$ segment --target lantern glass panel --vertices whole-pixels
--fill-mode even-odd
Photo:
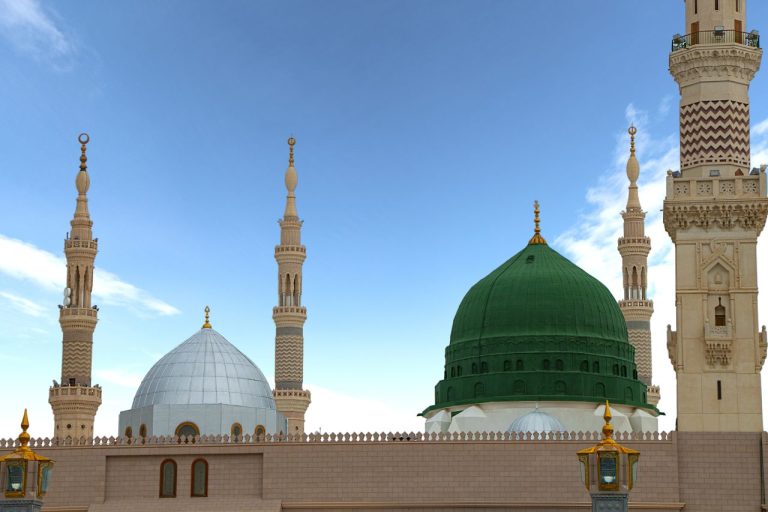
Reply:
[[[14,461],[12,462],[8,462],[6,468],[7,473],[6,478],[6,487],[5,491],[6,495],[23,495],[24,491],[25,469],[25,465],[23,461]]]
[[[41,463],[39,467],[38,496],[43,496],[46,494],[52,468],[52,464],[49,462]]]
[[[618,478],[618,468],[619,464],[618,457],[618,453],[614,452],[600,452],[598,455],[598,482],[600,490],[617,490],[619,485]]]

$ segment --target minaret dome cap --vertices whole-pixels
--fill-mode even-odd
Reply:
[[[630,137],[631,144],[630,151],[630,156],[627,162],[626,169],[627,177],[632,184],[636,183],[640,173],[640,166],[635,154],[635,136],[638,130],[632,125],[628,130]]]
[[[297,173],[294,164],[294,160],[293,151],[296,141],[294,137],[291,137],[287,140],[290,148],[289,159],[289,165],[286,171],[285,176],[285,185],[289,193],[293,194],[297,186],[298,178]]]
[[[77,175],[76,180],[76,187],[79,194],[83,195],[87,193],[90,185],[90,180],[87,171],[87,165],[86,146],[90,140],[88,133],[82,133],[77,137],[81,145],[80,171]]]

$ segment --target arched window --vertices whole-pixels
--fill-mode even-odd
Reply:
[[[513,390],[514,394],[525,394],[526,390],[526,385],[524,381],[522,380],[516,380],[513,386]]]
[[[621,376],[623,377],[627,377],[627,367],[624,365],[622,365],[621,368]]]
[[[600,397],[605,398],[606,395],[605,386],[603,383],[596,383],[594,389],[594,395]]]
[[[474,374],[478,373],[477,369],[478,371],[477,363],[472,363],[471,369],[472,367],[472,373]]]
[[[550,370],[550,360],[546,359],[545,358],[542,362],[542,370]]]
[[[458,365],[460,366],[457,366],[457,376],[462,376],[463,370],[462,371],[462,366]]]
[[[624,396],[625,401],[633,401],[633,392],[631,388],[626,386]]]
[[[600,366],[598,361],[594,361],[593,364],[592,369],[593,373],[600,373]]]
[[[557,361],[556,359],[555,367],[557,371],[563,371],[564,369],[564,364],[563,360],[559,359]]]
[[[489,369],[488,364],[487,362],[483,361],[480,366],[480,372],[483,373],[488,373]]]
[[[231,429],[231,437],[235,438],[237,437],[241,437],[243,432],[241,424],[240,424],[236,422],[232,424]]]
[[[516,362],[516,369],[517,371],[521,371],[524,370],[524,363],[522,359],[518,359]]]
[[[511,371],[512,368],[512,364],[511,360],[505,360],[503,364],[504,371]]]
[[[726,308],[722,304],[721,298],[718,298],[719,304],[715,308],[715,326],[726,326]]]
[[[484,387],[483,383],[479,382],[476,382],[474,386],[474,394],[475,398],[483,396],[484,392]]]
[[[183,422],[176,427],[175,434],[178,438],[184,437],[188,437],[187,441],[189,441],[196,436],[200,435],[199,429],[194,423],[190,422]]]
[[[447,401],[449,401],[449,402],[454,400],[454,391],[452,387],[448,387],[446,393]]]
[[[646,403],[647,402],[646,398],[646,394],[644,391],[642,394],[642,399],[643,403]]]
[[[192,463],[191,474],[192,472],[191,493],[191,497],[207,497],[208,487],[208,464],[206,460],[202,459],[197,459]]]
[[[614,364],[612,368],[612,371],[613,375],[619,375],[619,366],[618,364]]]
[[[589,372],[589,363],[587,360],[583,360],[580,364],[580,371],[585,372]]]
[[[633,379],[637,380],[638,378],[638,373],[636,369],[634,370],[633,371]]]
[[[139,436],[142,438],[146,438],[147,436],[147,428],[145,424],[141,424],[140,427],[139,432]]]
[[[262,425],[257,425],[255,428],[254,433],[257,438],[257,439],[264,440],[266,433],[265,427]]]
[[[170,459],[166,459],[161,463],[160,472],[160,489],[159,494],[160,498],[171,498],[176,497],[176,486],[177,466],[174,460]]]
[[[555,394],[565,395],[567,391],[567,387],[565,382],[563,381],[557,381],[555,384]]]
[[[125,429],[124,433],[124,437],[128,439],[131,439],[133,436],[132,428],[131,426],[127,426]]]
[[[455,367],[451,367],[451,377],[455,377]]]

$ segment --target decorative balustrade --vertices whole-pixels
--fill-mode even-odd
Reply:
[[[679,35],[674,36],[672,40],[672,52],[682,50],[697,45],[704,44],[708,45],[719,44],[730,44],[735,43],[754,48],[760,48],[760,37],[758,31],[744,32],[732,30],[714,30],[712,31],[703,31],[686,34],[685,36]]]
[[[64,396],[87,396],[101,398],[102,394],[102,389],[99,387],[93,387],[76,385],[74,386],[57,386],[49,388],[49,397]]]
[[[43,438],[31,439],[29,444],[30,448],[85,447],[140,447],[187,444],[204,445],[314,444],[319,443],[353,444],[366,443],[404,443],[489,442],[538,442],[542,441],[583,442],[593,442],[603,439],[602,432],[585,432],[514,433],[506,432],[428,433],[419,432],[401,433],[316,433],[296,435],[276,435],[232,437],[227,435],[193,436],[153,436],[145,438],[108,437],[84,438]],[[614,437],[617,441],[656,442],[672,442],[675,432],[615,432]],[[0,450],[15,448],[18,444],[18,439],[0,439]]]

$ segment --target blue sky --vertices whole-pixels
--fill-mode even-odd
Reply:
[[[62,242],[74,210],[79,132],[89,131],[90,208],[100,245],[95,302],[101,306],[94,350],[94,380],[104,387],[104,403],[97,419],[97,433],[115,434],[118,412],[129,407],[137,385],[152,363],[200,327],[204,305],[212,306],[212,325],[272,376],[276,269],[273,252],[285,198],[283,182],[289,134],[297,137],[298,205],[308,257],[304,269],[304,300],[309,316],[305,331],[305,382],[314,393],[307,426],[326,430],[417,429],[422,422],[414,415],[432,402],[454,313],[466,289],[524,246],[531,234],[532,200],[541,201],[543,234],[553,246],[598,276],[618,295],[620,259],[614,248],[625,196],[626,126],[633,121],[640,127],[641,193],[654,243],[650,280],[655,281],[654,358],[669,429],[674,419],[674,379],[666,355],[664,326],[674,318],[668,240],[659,221],[663,172],[677,165],[677,88],[666,68],[672,34],[683,31],[683,2],[568,1],[224,1],[41,2],[37,0],[0,0],[0,153],[5,205],[0,221],[0,360],[7,378],[22,383],[23,392],[3,395],[0,433],[16,435],[15,412],[29,406],[34,432],[49,436],[52,424],[46,389],[60,374],[60,336],[56,309],[63,285]],[[751,85],[754,165],[768,160],[768,98],[764,71]],[[768,28],[768,5],[752,1],[747,28]]]

